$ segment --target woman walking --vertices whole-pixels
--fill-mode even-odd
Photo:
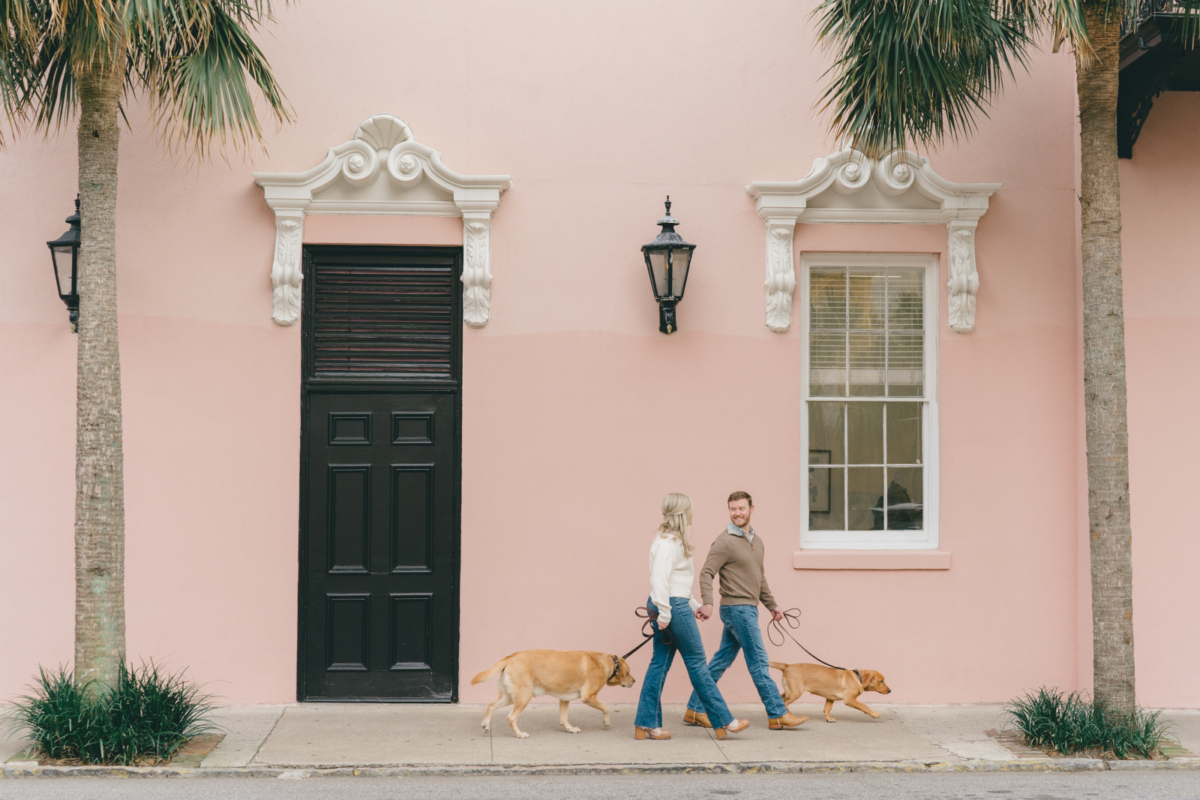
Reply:
[[[662,501],[663,521],[650,548],[651,594],[646,607],[656,616],[655,629],[666,634],[655,636],[651,662],[646,672],[635,721],[635,739],[670,739],[670,733],[662,728],[661,695],[665,679],[677,651],[681,654],[693,687],[699,696],[719,739],[727,734],[740,732],[749,726],[748,720],[735,720],[710,675],[699,631],[693,616],[700,605],[692,595],[694,579],[693,548],[687,534],[692,521],[692,503],[685,494],[670,493]]]

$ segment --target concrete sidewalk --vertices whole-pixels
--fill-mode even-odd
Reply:
[[[986,731],[1004,728],[1007,721],[999,705],[945,706],[876,706],[883,715],[877,721],[849,708],[835,707],[836,725],[824,722],[820,705],[794,705],[792,711],[809,716],[809,722],[794,730],[770,731],[761,705],[733,706],[735,715],[752,720],[750,729],[719,742],[711,731],[682,724],[683,706],[664,707],[664,721],[675,737],[668,741],[636,741],[633,737],[634,706],[613,706],[613,728],[602,730],[600,712],[573,702],[570,722],[583,730],[573,735],[559,728],[557,704],[532,704],[519,719],[529,739],[516,739],[501,712],[494,715],[490,736],[479,728],[484,706],[401,704],[314,704],[218,708],[213,720],[226,737],[189,773],[256,774],[296,777],[330,771],[340,774],[385,774],[378,771],[416,768],[435,772],[476,774],[500,769],[539,768],[578,771],[601,768],[742,771],[762,769],[768,765],[840,769],[1107,769],[1105,762],[1082,759],[1048,759],[1004,745]],[[1200,711],[1173,711],[1163,715],[1172,725],[1172,734],[1188,752],[1200,753]],[[1142,767],[1200,768],[1200,760],[1181,753],[1167,762],[1142,762]],[[10,759],[25,745],[11,740],[0,745],[0,763]],[[31,765],[9,760],[4,771],[28,773]]]

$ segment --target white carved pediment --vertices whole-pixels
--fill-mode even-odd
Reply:
[[[795,276],[792,254],[795,224],[947,224],[950,298],[950,328],[964,334],[973,329],[978,276],[975,266],[975,228],[1000,184],[968,184],[951,182],[934,173],[928,159],[908,151],[895,151],[876,161],[849,147],[829,156],[815,159],[811,172],[802,180],[786,182],[754,182],[745,188],[754,199],[757,212],[767,225],[767,286],[766,325],[775,332],[786,332],[790,327]]]
[[[357,127],[351,140],[329,149],[323,162],[305,171],[294,173],[254,173],[255,182],[263,189],[266,202],[276,213],[276,246],[272,272],[274,321],[282,325],[291,325],[298,319],[300,306],[300,258],[304,215],[312,214],[457,216],[464,219],[464,322],[481,328],[490,318],[490,230],[492,213],[499,207],[501,196],[513,184],[507,175],[462,175],[447,168],[438,152],[416,141],[408,125],[402,119],[386,114],[369,117]]]

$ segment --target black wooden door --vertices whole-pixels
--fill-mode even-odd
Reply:
[[[304,383],[303,396],[299,700],[456,701],[459,572],[461,316],[459,282],[462,252],[458,248],[309,246],[305,248]]]

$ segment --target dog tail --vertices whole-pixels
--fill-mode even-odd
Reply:
[[[769,662],[770,667],[781,671],[785,671],[788,665],[778,662]]]
[[[494,677],[501,672],[506,667],[508,663],[516,654],[514,653],[502,659],[488,669],[476,675],[471,681],[472,685],[480,683]]]

